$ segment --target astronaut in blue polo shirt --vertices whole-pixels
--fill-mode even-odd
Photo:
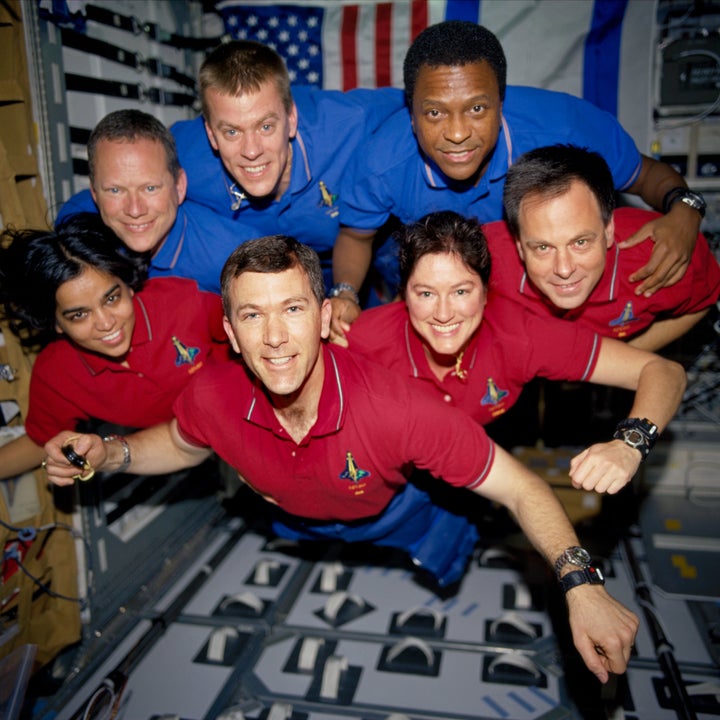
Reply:
[[[403,92],[399,89],[355,90],[346,93],[300,87],[292,88],[285,64],[277,52],[258,42],[237,40],[219,46],[207,57],[200,69],[199,82],[203,116],[193,120],[176,122],[171,128],[177,143],[180,160],[188,175],[187,197],[257,230],[258,235],[287,234],[314,248],[320,256],[328,290],[332,284],[332,249],[339,230],[339,201],[353,180],[344,171],[352,155],[362,151],[369,135],[392,113],[404,110]]]
[[[392,215],[404,223],[415,221],[431,211],[452,210],[485,222],[502,219],[502,198],[505,175],[512,162],[529,149],[566,142],[598,151],[609,163],[617,190],[636,194],[654,208],[667,214],[642,228],[623,244],[634,245],[651,235],[655,243],[651,260],[642,268],[636,268],[630,280],[640,281],[636,293],[650,293],[681,278],[691,257],[702,215],[683,201],[663,209],[664,200],[676,189],[687,190],[684,179],[669,166],[643,156],[615,118],[587,102],[562,93],[522,87],[506,87],[506,59],[498,39],[484,27],[465,21],[449,21],[428,27],[415,39],[405,58],[404,75],[407,110],[397,114],[375,133],[347,170],[354,183],[340,198],[340,231],[333,253],[334,281],[352,290],[361,287],[370,263],[376,231]],[[333,300],[332,339],[344,341],[344,332],[361,311],[349,292]],[[396,262],[389,251],[386,278],[391,282]]]
[[[220,274],[226,259],[239,244],[256,236],[255,231],[216,213],[204,206],[185,199],[187,180],[185,172],[180,166],[172,134],[162,123],[149,114],[133,109],[112,112],[103,118],[92,131],[88,144],[90,190],[81,191],[68,200],[59,210],[57,222],[79,212],[99,212],[105,224],[132,250],[149,254],[149,277],[174,276],[194,279],[202,290],[220,293]]]

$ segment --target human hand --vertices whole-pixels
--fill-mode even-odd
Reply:
[[[602,493],[615,494],[620,490],[630,481],[637,471],[642,460],[640,451],[629,446],[620,440],[613,440],[606,443],[599,443],[591,446],[580,453],[571,460],[569,474],[575,488]]]
[[[357,303],[347,298],[339,297],[335,297],[330,300],[332,309],[332,313],[330,331],[329,337],[330,341],[343,347],[348,347],[349,344],[346,335],[349,330],[352,323],[361,314],[361,309]]]
[[[106,447],[100,436],[91,434],[80,434],[69,431],[63,431],[46,443],[44,447],[46,458],[43,462],[49,481],[59,486],[72,485],[76,479],[85,479],[89,480],[92,476],[91,472],[100,468],[107,459]],[[62,447],[71,445],[75,455],[85,459],[86,464],[83,470],[76,464],[71,463]]]
[[[618,244],[621,249],[632,247],[650,238],[654,244],[650,259],[644,266],[634,271],[628,279],[632,282],[641,281],[635,290],[636,295],[643,295],[649,297],[661,288],[675,284],[683,277],[689,265],[696,242],[700,218],[696,211],[686,206],[679,207],[683,203],[676,203],[671,212],[647,223],[631,236]],[[692,216],[684,214],[690,212]]]
[[[621,674],[625,672],[639,626],[639,621],[636,615],[610,596],[603,586],[585,584],[571,589],[566,594],[570,625],[575,646],[589,670],[604,684],[609,680],[609,673]]]

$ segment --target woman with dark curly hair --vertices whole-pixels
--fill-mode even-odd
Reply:
[[[215,344],[226,340],[222,325],[222,310],[220,296],[199,290],[195,281],[179,278],[147,279],[147,258],[130,251],[95,214],[76,214],[52,230],[5,230],[0,241],[0,300],[5,318],[24,346],[40,350],[34,363],[30,386],[29,409],[25,424],[26,434],[0,448],[0,478],[11,477],[39,466],[43,458],[43,444],[63,429],[74,428],[81,422],[92,420],[132,428],[146,427],[172,418],[172,402],[196,371],[207,363]]]

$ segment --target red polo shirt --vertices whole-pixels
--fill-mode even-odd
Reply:
[[[359,353],[406,377],[413,378],[416,386],[452,405],[459,407],[483,426],[508,410],[516,401],[524,385],[537,376],[555,380],[585,381],[590,377],[597,361],[600,340],[596,333],[582,326],[551,318],[539,317],[522,306],[490,293],[481,323],[463,355],[459,375],[454,369],[440,381],[429,366],[420,336],[413,330],[405,302],[397,302],[364,311],[351,327],[347,337],[352,351]]]
[[[148,281],[134,296],[135,324],[130,351],[127,356],[127,367],[114,359],[80,349],[65,337],[58,338],[39,353],[32,371],[26,432],[33,441],[41,445],[61,431],[75,428],[78,422],[92,418],[132,428],[148,427],[172,418],[172,403],[193,375],[206,364],[213,346],[226,339],[222,326],[222,307],[219,295],[200,291],[195,281],[177,278],[159,278]]]
[[[501,293],[539,313],[582,322],[604,336],[627,340],[647,329],[654,321],[698,312],[714,304],[720,295],[720,268],[704,237],[700,234],[689,266],[683,278],[674,285],[663,288],[648,298],[634,294],[637,283],[630,283],[627,278],[649,260],[653,247],[652,240],[647,240],[631,248],[620,250],[616,243],[608,250],[605,269],[600,281],[587,300],[580,308],[564,311],[557,308],[530,283],[516,249],[515,243],[504,222],[494,222],[483,226],[492,256],[491,286],[494,292]],[[616,241],[625,240],[659,214],[635,208],[620,208],[614,213]]]
[[[459,411],[418,392],[400,377],[339,347],[323,345],[325,375],[315,425],[300,443],[296,443],[279,423],[262,388],[239,362],[215,363],[210,371],[199,374],[178,398],[174,408],[181,434],[190,444],[209,447],[236,469],[246,483],[293,515],[320,520],[350,521],[378,515],[405,483],[410,465],[423,469],[455,486],[474,487],[484,480],[494,460],[494,446],[483,431]]]

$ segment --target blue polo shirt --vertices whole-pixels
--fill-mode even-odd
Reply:
[[[344,226],[365,230],[378,229],[392,214],[404,223],[413,222],[428,213],[443,210],[453,210],[467,217],[473,216],[485,223],[503,218],[503,188],[508,167],[521,155],[534,148],[561,143],[570,143],[599,152],[609,164],[616,187],[621,191],[632,185],[640,170],[642,158],[632,139],[613,116],[588,102],[564,93],[526,87],[508,86],[503,108],[501,128],[497,144],[487,170],[476,186],[461,190],[448,187],[445,176],[420,151],[413,133],[408,110],[397,113],[371,138],[363,152],[357,155],[347,171],[354,182],[340,197],[340,221]]]
[[[344,171],[353,154],[362,153],[369,138],[392,114],[405,108],[402,90],[390,88],[353,90],[348,92],[321,90],[300,86],[293,88],[293,96],[298,112],[298,131],[292,142],[293,159],[290,186],[279,200],[261,201],[245,198],[238,205],[234,204],[241,189],[223,166],[219,156],[213,150],[206,135],[203,118],[177,122],[170,128],[176,140],[180,162],[188,177],[187,197],[256,230],[258,235],[281,234],[290,235],[318,251],[325,271],[331,267],[331,252],[339,230],[339,201],[352,184],[352,178]]]
[[[240,222],[234,222],[202,205],[186,199],[178,208],[176,220],[166,240],[151,261],[149,268],[149,277],[185,277],[195,280],[201,290],[220,293],[220,275],[226,259],[239,244],[257,236],[256,231]],[[60,208],[56,223],[78,212],[99,212],[89,190],[84,190],[72,197]]]

